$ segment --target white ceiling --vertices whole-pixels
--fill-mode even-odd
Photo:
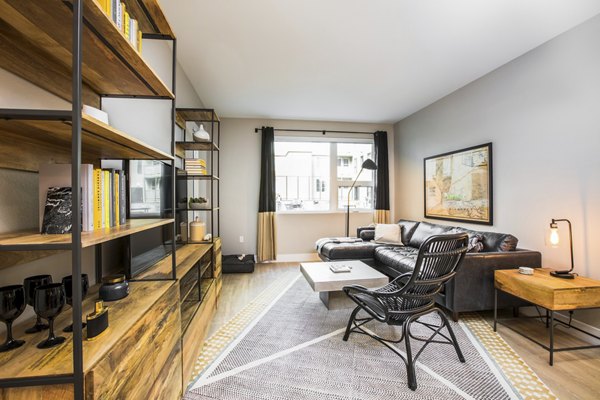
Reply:
[[[205,105],[216,108],[221,116],[368,122],[396,122],[565,31],[600,13],[600,0],[260,0],[160,0],[178,39],[178,58]]]

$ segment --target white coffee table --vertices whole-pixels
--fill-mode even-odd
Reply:
[[[336,262],[325,262],[301,263],[301,271],[313,290],[319,293],[319,297],[328,309],[339,309],[351,307],[356,304],[350,300],[342,290],[344,286],[353,284],[360,285],[370,288],[377,288],[385,285],[389,282],[389,278],[361,261],[340,261]],[[351,272],[345,272],[335,273],[331,271],[329,267],[332,264],[341,264],[349,266],[352,268]]]

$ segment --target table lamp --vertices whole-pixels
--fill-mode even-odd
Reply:
[[[376,170],[377,166],[374,161],[370,159],[366,159],[362,164],[361,169],[355,179],[353,183],[348,192],[348,196],[346,213],[346,217],[345,236],[349,238],[349,224],[350,196],[351,192],[355,185],[363,170],[364,169],[372,170]]]
[[[556,219],[552,218],[550,225],[550,231],[548,240],[551,247],[558,247],[560,240],[560,236],[558,230],[558,222],[567,222],[569,227],[570,248],[571,260],[571,267],[569,270],[555,271],[551,271],[550,275],[558,278],[569,279],[574,279],[575,275],[573,272],[574,266],[573,243],[571,222],[567,219]]]

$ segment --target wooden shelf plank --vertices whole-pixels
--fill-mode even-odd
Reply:
[[[24,321],[17,320],[18,324],[15,329],[15,337],[26,340],[25,345],[10,352],[0,353],[0,379],[20,377],[35,377],[47,375],[55,375],[72,373],[72,353],[73,337],[72,333],[65,333],[61,330],[72,322],[72,313],[70,308],[66,307],[66,311],[62,312],[55,321],[55,330],[56,334],[67,338],[64,344],[47,350],[38,349],[36,345],[47,338],[48,331],[28,335],[24,334],[24,330],[34,323],[35,316]],[[109,329],[94,341],[83,341],[83,348],[84,372],[90,371],[129,331],[131,327],[148,313],[156,302],[174,285],[175,281],[150,281],[146,282],[130,282],[130,292],[129,296],[119,301],[106,303],[109,309]],[[99,284],[89,289],[90,293],[82,303],[83,317],[93,311],[95,301],[98,297]]]
[[[82,247],[84,248],[116,239],[174,222],[174,219],[130,219],[126,224],[116,227],[108,228],[86,232],[82,232]],[[0,250],[18,250],[21,246],[25,251],[25,247],[33,245],[46,246],[50,249],[53,244],[60,248],[71,244],[71,235],[67,234],[43,235],[36,232],[19,232],[0,235]]]
[[[183,277],[205,254],[211,250],[212,246],[209,244],[188,244],[177,249],[176,254],[176,272],[177,278]],[[167,257],[145,271],[135,278],[138,279],[167,279],[171,277],[171,257]]]
[[[182,154],[182,151],[218,151],[220,150],[216,143],[206,142],[191,142],[187,141],[185,142],[177,141],[176,144],[176,154]]]
[[[42,120],[37,117],[50,110],[22,110],[0,109],[0,141],[1,147],[0,167],[30,171],[38,171],[39,165],[52,162],[61,163],[70,163],[72,129],[70,121],[66,119]],[[84,162],[97,164],[99,159],[149,159],[172,160],[173,156],[155,148],[88,115],[82,114],[82,158]],[[17,119],[1,119],[12,118],[15,111],[29,111],[28,116],[22,116]],[[31,148],[31,152],[15,152],[16,148],[25,146]]]
[[[177,108],[176,113],[176,117],[184,121],[197,122],[220,122],[219,117],[213,109],[204,109],[182,108]]]
[[[71,100],[70,87],[70,74],[72,70],[71,44],[72,40],[71,24],[72,16],[72,3],[59,0],[47,0],[43,2],[31,0],[0,0],[0,42],[7,42],[6,46],[0,46],[0,66],[69,101]],[[165,98],[173,98],[172,92],[157,75],[94,0],[84,0],[83,59],[82,77],[85,85],[98,94],[117,95],[155,96]],[[27,52],[17,57],[11,55],[15,48],[28,48]],[[49,81],[46,70],[51,71],[55,79]],[[56,77],[66,75],[68,79],[62,79],[59,86]],[[22,68],[23,65],[28,65],[33,60],[34,68]]]

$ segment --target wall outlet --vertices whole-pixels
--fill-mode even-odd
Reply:
[[[240,243],[244,243],[244,236],[239,236],[239,241]]]

